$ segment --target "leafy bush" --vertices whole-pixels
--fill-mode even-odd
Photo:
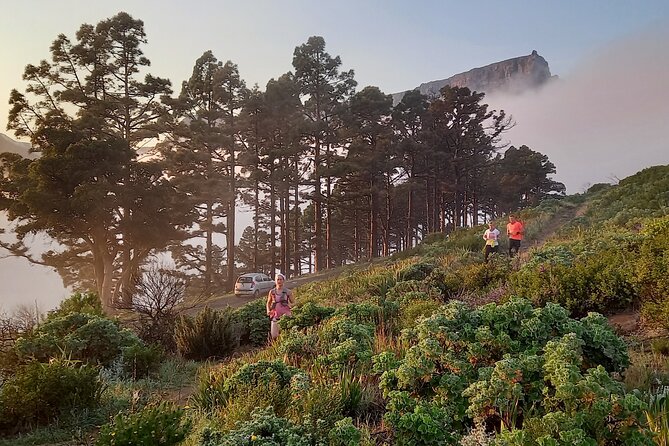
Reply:
[[[103,313],[100,300],[96,293],[90,292],[81,293],[77,292],[68,298],[64,299],[60,304],[58,308],[48,313],[48,318],[49,320],[75,313],[81,313],[99,316],[103,316]]]
[[[435,265],[430,263],[418,262],[410,265],[397,272],[398,282],[405,281],[409,281],[414,280],[419,281],[423,280],[435,269]]]
[[[636,240],[610,239],[604,241],[595,240],[586,243],[576,242],[569,251],[565,246],[539,250],[535,255],[538,259],[532,259],[517,272],[511,275],[509,281],[513,293],[530,299],[537,305],[553,302],[563,305],[576,315],[583,315],[590,311],[608,312],[627,307],[639,298],[634,282],[634,256],[627,253],[634,250]]]
[[[61,359],[55,359],[48,363],[32,362],[19,368],[0,388],[0,431],[10,433],[21,430],[34,424],[42,424],[50,422],[67,412],[92,408],[98,405],[101,389],[101,385],[98,379],[98,370],[94,367],[80,364],[73,361]]]
[[[384,419],[394,430],[395,438],[397,446],[434,446],[448,444],[454,444],[458,437],[452,430],[450,413],[436,404],[426,401],[416,401],[410,397],[407,392],[390,392],[387,410]]]
[[[201,379],[198,392],[195,397],[196,402],[202,409],[211,410],[217,408],[224,408],[230,404],[231,400],[238,398],[242,400],[252,400],[254,404],[257,402],[248,396],[251,394],[267,401],[262,406],[271,405],[275,398],[278,402],[277,407],[283,398],[279,393],[286,389],[290,390],[291,379],[298,373],[298,369],[287,365],[279,361],[258,361],[260,362],[243,364],[239,369],[231,372],[223,368],[220,373],[211,373]]]
[[[203,310],[193,319],[187,316],[182,316],[179,320],[175,332],[175,337],[177,352],[185,358],[195,360],[203,360],[213,358],[223,358],[232,354],[239,344],[239,328],[235,320],[232,309],[228,307],[219,311],[207,307]]]
[[[651,346],[654,353],[659,354],[663,356],[669,356],[669,339],[665,338],[661,339],[657,339],[652,342]]]
[[[74,360],[79,360],[89,363],[98,363],[104,365],[109,365],[120,356],[122,348],[131,346],[140,342],[136,335],[126,329],[121,329],[118,323],[106,318],[86,313],[70,313],[62,316],[50,318],[42,324],[33,332],[24,337],[18,339],[15,345],[15,350],[20,358],[32,358],[41,362],[47,362],[53,358],[64,356]]]
[[[458,302],[449,303],[441,312],[419,322],[415,328],[403,331],[400,341],[409,347],[400,359],[388,351],[374,357],[374,371],[380,375],[380,386],[389,399],[385,419],[394,429],[399,444],[442,444],[453,440],[473,425],[484,425],[505,432],[526,431],[521,434],[538,442],[537,431],[551,439],[554,432],[544,417],[563,410],[566,418],[579,420],[575,428],[581,429],[585,437],[612,444],[618,441],[643,444],[649,437],[643,430],[640,416],[643,405],[639,400],[624,394],[622,386],[610,377],[609,372],[621,372],[628,365],[627,346],[614,333],[604,317],[594,313],[578,321],[570,318],[566,309],[554,304],[534,309],[526,300],[514,299],[502,305],[490,304],[473,310]],[[505,441],[516,441],[505,435]],[[542,444],[529,442],[512,444]]]
[[[251,302],[239,308],[234,311],[234,319],[238,326],[240,331],[240,345],[250,344],[255,346],[259,346],[267,344],[268,337],[270,329],[270,322],[266,314],[265,302],[262,298]]]
[[[121,414],[117,415],[113,422],[102,427],[101,431],[96,444],[100,446],[168,446],[178,444],[186,438],[191,428],[191,422],[186,418],[182,409],[174,408],[170,404],[162,403],[157,406],[145,408],[137,413],[125,415]]]
[[[400,325],[401,328],[409,328],[414,327],[416,322],[420,319],[431,315],[438,311],[442,304],[432,299],[425,297],[420,298],[421,293],[415,293],[416,297],[409,299],[405,297],[399,313]]]
[[[454,249],[464,249],[471,252],[478,252],[482,251],[484,245],[484,241],[481,236],[484,231],[483,227],[477,226],[479,227],[467,228],[460,228],[452,232],[448,236],[448,240],[446,244],[447,248]]]
[[[669,327],[669,301],[667,297],[669,293],[669,217],[664,217],[647,223],[642,232],[644,238],[640,249],[639,258],[636,265],[634,278],[640,292],[642,303],[642,312],[648,319],[665,327]]]
[[[164,354],[160,346],[152,345],[146,345],[142,343],[137,343],[122,349],[122,359],[123,371],[125,375],[136,379],[145,377],[156,370],[160,364]]]
[[[280,320],[280,325],[283,330],[288,330],[294,327],[300,329],[315,326],[319,324],[331,316],[335,313],[335,308],[326,306],[322,306],[313,302],[308,302],[303,305],[299,305],[292,310],[292,317],[285,317]]]
[[[330,446],[359,446],[362,441],[362,434],[358,428],[354,426],[350,417],[346,417],[336,422],[334,427],[330,431],[328,435]]]
[[[275,446],[279,445],[302,446],[311,446],[311,439],[305,433],[303,429],[284,418],[278,417],[270,407],[253,411],[250,420],[239,424],[233,431],[223,433],[209,429],[204,431],[199,442],[199,446]]]
[[[313,330],[309,330],[305,333],[295,328],[285,332],[279,339],[277,347],[277,351],[290,363],[294,365],[298,365],[302,362],[313,360],[320,353],[319,341],[319,337],[317,332]]]

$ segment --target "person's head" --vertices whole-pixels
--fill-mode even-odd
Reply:
[[[496,226],[495,222],[491,221],[488,224],[489,229],[492,230],[496,228]]]
[[[517,221],[516,216],[512,214],[513,215],[509,215],[509,222],[511,223],[515,223]]]
[[[285,281],[285,277],[283,274],[279,273],[278,272],[275,276],[275,283],[278,285],[283,285],[283,284]]]

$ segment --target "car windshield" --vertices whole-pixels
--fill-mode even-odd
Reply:
[[[249,283],[253,282],[253,278],[251,277],[239,277],[238,280],[239,283]]]

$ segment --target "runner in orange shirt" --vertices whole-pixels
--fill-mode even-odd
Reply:
[[[507,225],[507,235],[509,238],[509,256],[512,257],[519,252],[522,238],[523,240],[524,231],[524,227],[521,221],[516,219],[515,215],[509,215],[509,222]]]

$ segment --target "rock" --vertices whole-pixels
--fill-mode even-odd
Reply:
[[[466,87],[473,91],[482,92],[487,94],[500,92],[514,94],[518,94],[539,87],[555,77],[551,75],[547,61],[534,50],[530,55],[510,59],[467,71],[442,80],[437,80],[421,84],[417,89],[422,93],[431,98],[439,97],[440,89],[447,85],[455,87]],[[393,94],[394,105],[400,102],[406,92]]]

